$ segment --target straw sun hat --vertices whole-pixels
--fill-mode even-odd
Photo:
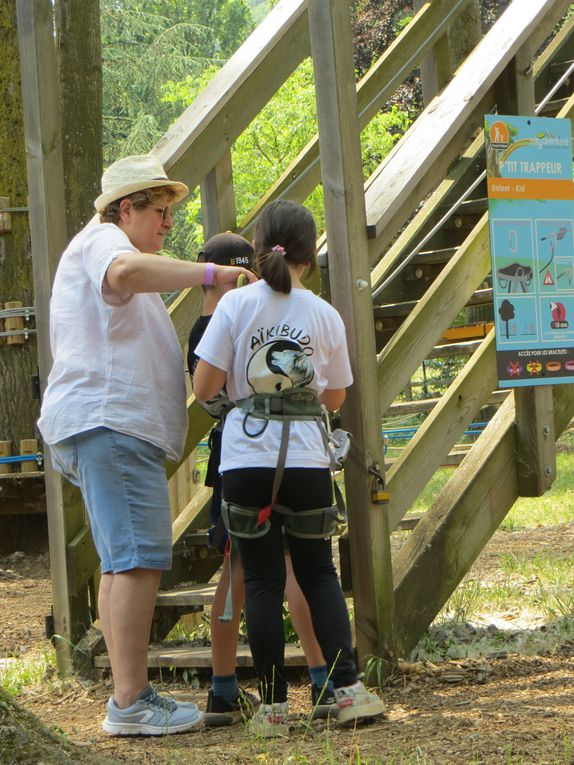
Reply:
[[[135,155],[126,157],[116,161],[105,170],[102,177],[102,194],[95,199],[94,206],[98,212],[103,212],[107,205],[130,194],[144,189],[165,186],[169,186],[175,191],[176,195],[172,202],[178,202],[188,194],[189,190],[187,186],[180,182],[170,180],[158,159],[151,155]]]

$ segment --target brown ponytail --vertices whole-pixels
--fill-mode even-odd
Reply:
[[[291,290],[291,276],[287,264],[309,264],[310,274],[315,271],[316,229],[313,217],[309,211],[301,205],[287,200],[277,200],[264,208],[257,222],[255,232],[256,268],[260,275],[273,290],[288,295]]]

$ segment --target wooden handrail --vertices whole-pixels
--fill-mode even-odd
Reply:
[[[466,0],[435,0],[426,3],[409,24],[393,42],[357,85],[357,104],[360,125],[363,129],[384,105],[410,73],[423,59],[445,32],[452,21],[462,9]],[[284,197],[299,202],[303,202],[321,181],[318,138],[316,134],[265,195],[244,218],[240,225],[241,233],[250,239],[257,218],[264,206],[275,199]]]
[[[569,7],[568,0],[541,0],[537,4],[526,0],[514,0],[501,17],[459,69],[453,79],[440,95],[433,100],[366,183],[366,201],[369,236],[377,242],[371,252],[373,266],[389,242],[406,221],[416,203],[433,188],[436,182],[437,170],[444,169],[458,156],[473,131],[482,125],[482,115],[495,104],[494,84],[510,61],[527,41],[535,50],[538,44]]]
[[[378,261],[371,273],[371,286],[373,290],[383,281],[403,258],[407,250],[413,248],[430,227],[429,221],[437,215],[437,211],[442,205],[451,204],[467,187],[473,169],[477,164],[484,149],[484,137],[482,130],[457,161],[450,167],[447,175],[429,199],[388,250],[382,259]],[[557,55],[570,54],[574,46],[574,17],[568,20],[536,61],[533,68],[534,85],[543,97],[548,89],[549,70]],[[372,241],[371,252],[371,261],[375,260],[380,247],[378,241]],[[479,174],[477,170],[472,179]]]
[[[194,189],[211,170],[272,96],[310,51],[307,11],[307,0],[281,0],[210,82],[151,150],[174,177],[185,181],[190,188]]]

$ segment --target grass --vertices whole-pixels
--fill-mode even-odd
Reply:
[[[0,666],[0,684],[5,691],[12,696],[16,696],[25,688],[41,684],[49,675],[55,671],[56,666],[55,649],[44,649],[40,654],[19,659],[2,660],[6,662],[5,666]]]

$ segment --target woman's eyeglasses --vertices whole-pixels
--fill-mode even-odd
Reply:
[[[162,220],[165,221],[169,218],[173,219],[173,214],[171,208],[168,206],[162,207],[151,205],[147,206],[161,213]]]

